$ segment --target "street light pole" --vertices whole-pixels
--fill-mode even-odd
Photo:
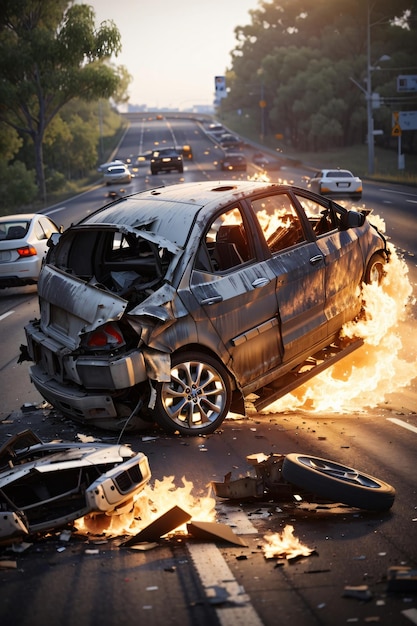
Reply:
[[[372,81],[371,76],[372,72],[371,59],[371,37],[370,8],[370,2],[368,1],[367,28],[367,87],[366,91],[367,111],[367,125],[368,135],[367,139],[368,143],[368,174],[370,175],[374,174],[374,126],[372,106],[373,103],[372,98]]]

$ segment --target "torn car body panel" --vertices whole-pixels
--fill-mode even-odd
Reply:
[[[0,452],[0,510],[3,521],[0,525],[0,541],[7,537],[46,531],[60,527],[85,515],[103,513],[110,515],[116,513],[119,507],[132,503],[134,498],[150,480],[151,474],[147,458],[143,453],[132,451],[130,447],[123,445],[92,444],[53,442],[27,442],[31,431],[26,431],[16,436]]]

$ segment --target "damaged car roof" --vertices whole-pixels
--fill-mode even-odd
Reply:
[[[204,208],[204,213],[210,213],[226,201],[232,201],[243,197],[246,191],[253,191],[255,185],[261,191],[276,188],[278,184],[248,181],[239,181],[239,185],[216,183],[209,187],[206,183],[200,183],[162,187],[142,192],[123,198],[87,217],[79,224],[108,223],[120,225],[125,224],[138,229],[147,230],[164,237],[182,247],[186,244],[189,231],[200,209]]]

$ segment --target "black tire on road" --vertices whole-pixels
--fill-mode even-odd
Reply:
[[[282,473],[285,480],[301,488],[325,499],[343,503],[351,506],[369,510],[388,510],[393,504],[395,496],[395,489],[390,485],[372,476],[363,473],[357,470],[326,459],[295,453],[287,454],[283,463]]]
[[[385,269],[386,261],[384,257],[381,253],[375,253],[371,258],[367,266],[365,273],[364,279],[365,283],[370,284],[375,283],[380,285],[385,273]]]
[[[229,411],[232,395],[230,380],[227,370],[219,361],[207,354],[191,352],[184,352],[172,355],[171,366],[171,381],[164,383],[156,383],[156,397],[154,410],[155,420],[163,429],[171,433],[178,432],[182,435],[188,435],[195,436],[212,433],[220,426]]]

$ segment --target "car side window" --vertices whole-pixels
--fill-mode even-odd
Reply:
[[[210,225],[206,233],[198,254],[196,264],[196,269],[213,273],[222,273],[233,269],[254,259],[251,242],[240,208],[235,207],[217,216]]]
[[[297,195],[297,199],[302,207],[309,221],[316,236],[320,236],[338,228],[339,221],[336,216],[330,205],[324,205],[312,199]]]
[[[299,217],[291,199],[287,194],[283,193],[252,200],[252,207],[259,221],[269,248],[273,254],[284,250],[294,245],[299,244],[305,241],[305,237]]]

